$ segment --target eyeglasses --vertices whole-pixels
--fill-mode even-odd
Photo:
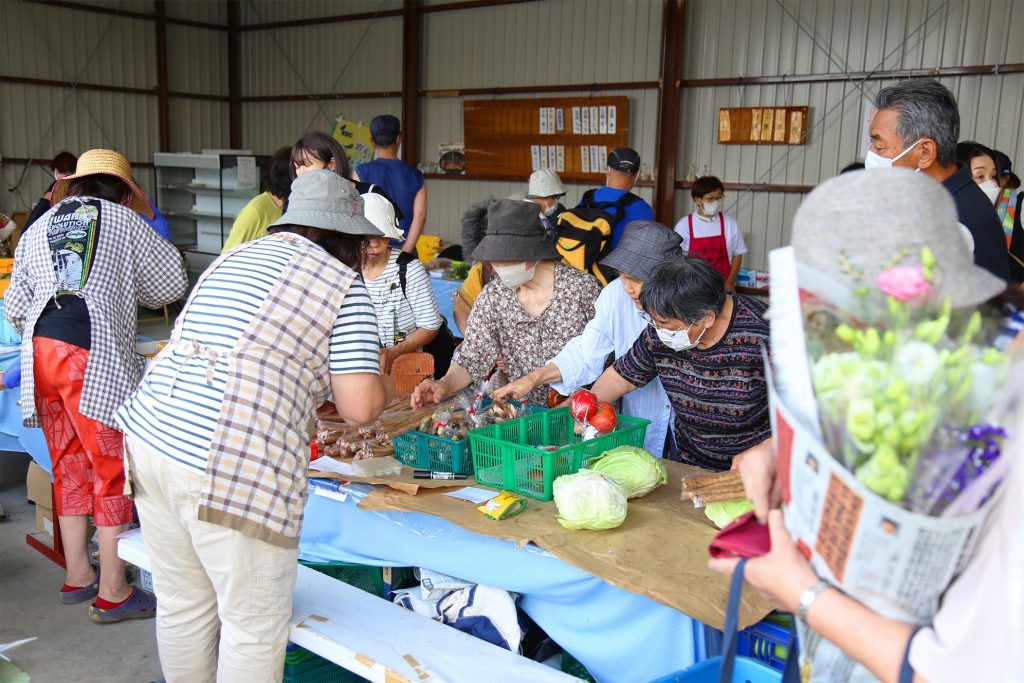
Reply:
[[[677,332],[681,330],[672,330],[665,328],[661,328],[646,311],[640,311],[640,315],[641,319],[645,321],[649,325],[657,329],[662,329],[668,332]]]

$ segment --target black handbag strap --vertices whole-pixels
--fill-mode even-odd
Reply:
[[[738,623],[743,584],[744,568],[749,558],[742,558],[735,567],[731,582],[725,618],[723,646],[719,674],[719,683],[732,683],[738,640]],[[788,650],[787,658],[782,678],[783,683],[800,683],[795,622],[789,631],[791,635]]]

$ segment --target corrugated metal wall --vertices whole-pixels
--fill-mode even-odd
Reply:
[[[17,0],[0,1],[0,73],[7,76],[151,89],[156,87],[155,21],[28,3]],[[0,101],[6,103],[0,121],[0,150],[5,158],[50,159],[64,148],[77,154],[95,146],[117,149],[132,161],[151,162],[159,144],[158,101],[154,95],[107,92],[0,82]],[[226,44],[224,32],[191,26],[167,25],[170,90],[219,95],[227,95]],[[228,146],[227,105],[223,102],[170,98],[170,134],[172,149],[183,150]],[[51,179],[47,167],[5,164],[0,169],[0,211],[27,210],[46,189]],[[226,15],[223,2],[167,2],[168,16],[221,23]],[[110,0],[90,4],[133,12],[152,13],[154,4],[148,0]],[[135,177],[146,192],[153,191],[153,170],[139,167]]]
[[[685,0],[683,79],[794,75],[963,66],[1024,62],[1024,42],[1012,37],[1013,27],[1024,25],[1024,3],[1019,0],[977,0],[873,2],[862,0]],[[892,81],[840,82],[825,83],[684,88],[682,97],[677,177],[684,178],[692,167],[699,176],[706,170],[730,183],[815,184],[836,174],[843,166],[864,156],[865,103]],[[941,78],[959,100],[961,115],[961,139],[974,139],[1002,150],[1024,164],[1024,138],[1020,119],[1024,106],[1024,73],[996,76]],[[718,145],[717,117],[720,106],[810,105],[810,136],[805,146]],[[788,242],[790,224],[802,195],[732,191],[726,197],[726,210],[736,213],[751,249],[746,264],[765,270],[767,251]],[[676,217],[692,209],[689,192],[679,191],[676,198]]]
[[[792,75],[1024,62],[1024,44],[1013,31],[1024,23],[1024,0],[685,0],[683,79]],[[658,80],[663,6],[661,0],[544,0],[524,4],[421,13],[421,88],[432,90]],[[864,104],[886,81],[683,88],[676,178],[709,171],[732,183],[815,184],[863,154]],[[242,97],[333,92],[394,92],[401,89],[403,19],[395,15],[355,21],[244,31],[240,37]],[[8,0],[0,3],[0,70],[5,75],[153,88],[156,80],[153,22]],[[135,160],[151,160],[158,143],[156,97],[1,83],[0,98],[14,104],[0,120],[0,151],[10,157],[49,157],[58,150],[104,145],[119,148]],[[399,97],[348,100],[248,102],[242,106],[242,145],[264,154],[291,142],[309,128],[329,129],[335,115],[366,121],[379,113],[401,114]],[[1024,104],[1024,74],[942,79],[961,101],[962,135],[1000,148],[1024,165],[1024,134],[1019,123]],[[809,104],[811,131],[808,144],[799,148],[717,145],[717,110],[722,106]],[[168,28],[170,89],[225,96],[227,92],[227,43],[224,31],[169,24]],[[802,195],[730,191],[727,203],[747,233],[750,266],[764,268],[766,251],[788,241],[789,224]],[[239,14],[242,25],[304,20],[341,14],[391,12],[402,7],[402,0],[292,0],[241,0]],[[442,179],[429,179],[429,231],[457,240],[459,217],[469,202],[524,189],[521,183]],[[226,102],[170,99],[172,149],[183,152],[228,145]],[[461,141],[463,96],[420,99],[419,159],[434,160],[438,143]],[[653,168],[656,140],[657,90],[618,90],[630,100],[630,142]],[[12,209],[29,202],[46,187],[46,169],[30,168],[15,197],[5,194],[24,170],[6,165],[0,204]],[[225,24],[227,3],[213,0],[177,0],[167,3],[168,17]],[[154,11],[150,0],[107,0],[92,4],[141,12]],[[691,208],[687,191],[676,192],[676,219]],[[567,201],[573,203],[586,187],[572,184]],[[141,170],[142,184],[151,182],[151,171]],[[650,200],[652,189],[643,186],[638,193]],[[588,90],[558,95],[587,96]]]
[[[516,5],[426,14],[422,31],[422,86],[425,90],[645,81],[657,81],[660,61],[662,3],[658,0],[553,0]],[[501,197],[526,189],[525,183],[428,179],[428,229],[450,241],[458,241],[459,219],[469,203],[492,196]],[[476,95],[467,97],[429,97],[420,100],[420,160],[436,160],[438,143],[463,141],[462,112],[464,99],[481,99],[487,96]],[[599,92],[603,95],[626,95],[629,99],[630,144],[640,152],[644,164],[654,167],[657,89]],[[588,96],[589,90],[551,94],[501,95],[502,98]],[[589,186],[570,183],[566,203],[573,205]],[[637,192],[650,202],[653,189],[642,186]]]

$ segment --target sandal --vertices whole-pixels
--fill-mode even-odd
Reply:
[[[132,594],[118,607],[106,609],[96,607],[95,603],[91,604],[89,608],[90,619],[98,623],[112,623],[134,619],[145,619],[155,617],[156,613],[157,603],[155,596],[139,588],[133,588]]]
[[[61,590],[61,601],[65,604],[78,604],[95,598],[98,594],[99,568],[95,563],[91,563],[96,575],[94,582],[89,585],[71,590]]]
[[[99,567],[96,563],[91,563],[96,573],[96,578],[92,584],[71,590],[61,590],[61,600],[63,604],[78,604],[93,599],[98,595]],[[125,579],[128,584],[132,584],[136,577],[134,573],[130,568],[126,566],[125,571]]]

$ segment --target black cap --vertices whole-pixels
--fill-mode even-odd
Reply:
[[[401,132],[400,122],[398,118],[392,115],[386,114],[375,116],[370,124],[370,130],[373,141],[379,145],[389,145],[394,144]]]
[[[639,171],[640,165],[640,156],[633,148],[623,148],[618,148],[609,153],[607,160],[607,166],[615,170],[631,174],[635,174]]]
[[[995,166],[1000,175],[1009,175],[1012,171],[1012,164],[1010,158],[1004,153],[998,150],[993,150]]]

